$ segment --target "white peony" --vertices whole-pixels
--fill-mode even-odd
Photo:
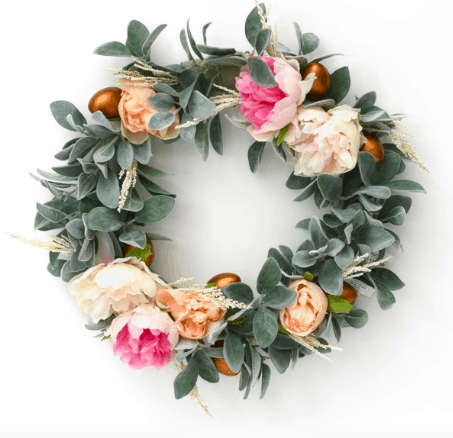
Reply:
[[[76,297],[79,306],[82,312],[90,317],[94,323],[104,320],[112,315],[130,311],[139,305],[149,303],[151,299],[155,297],[158,289],[157,283],[166,286],[158,275],[151,272],[144,262],[134,257],[116,259],[93,267],[73,278],[69,283],[69,292]]]
[[[352,170],[356,166],[359,149],[366,141],[365,137],[361,134],[362,128],[359,123],[359,114],[357,110],[346,105],[342,105],[326,112],[320,105],[309,108],[300,107],[296,116],[291,123],[285,137],[285,141],[289,147],[295,151],[295,174],[311,177],[321,174],[338,175]]]

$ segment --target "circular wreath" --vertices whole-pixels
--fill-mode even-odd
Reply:
[[[151,32],[139,21],[129,22],[126,43],[108,42],[94,50],[99,55],[132,58],[123,69],[111,69],[118,79],[118,86],[99,90],[89,101],[92,125],[70,101],[53,101],[50,111],[61,126],[77,134],[54,157],[66,163],[53,168],[54,173],[38,170],[39,180],[52,194],[53,200],[37,205],[35,228],[42,231],[59,230],[49,243],[31,241],[49,250],[49,272],[69,283],[69,290],[89,320],[88,329],[100,331],[101,338],[110,342],[114,353],[133,369],[162,368],[172,360],[178,372],[173,389],[177,399],[190,394],[206,411],[196,386],[198,377],[212,383],[219,382],[219,373],[231,376],[240,374],[239,388],[247,397],[254,382],[261,380],[261,398],[269,385],[272,363],[279,374],[311,352],[323,357],[333,349],[321,336],[331,331],[339,342],[344,327],[363,328],[368,314],[354,304],[363,287],[374,288],[380,308],[387,309],[396,301],[393,292],[405,286],[395,273],[384,266],[390,246],[401,247],[399,236],[388,225],[402,226],[413,201],[399,192],[423,192],[421,184],[401,178],[407,158],[426,170],[410,141],[411,136],[401,121],[402,115],[392,115],[375,105],[376,93],[370,91],[357,99],[353,107],[341,103],[351,87],[347,66],[330,73],[322,62],[335,54],[311,59],[307,56],[319,46],[318,36],[302,32],[294,22],[299,47],[296,53],[277,41],[277,36],[268,23],[266,7],[257,3],[245,21],[245,34],[253,49],[248,52],[208,46],[206,34],[210,23],[202,27],[203,44],[196,44],[188,23],[179,36],[189,61],[164,67],[151,60],[152,44],[166,26],[162,24]],[[151,166],[151,143],[156,137],[168,143],[182,139],[192,143],[205,161],[211,146],[219,155],[223,151],[220,112],[233,106],[239,110],[228,120],[249,132],[255,140],[247,152],[251,172],[256,171],[266,144],[270,143],[278,157],[295,167],[286,184],[287,188],[300,192],[294,200],[300,202],[313,197],[323,216],[305,219],[295,225],[309,235],[295,251],[285,246],[271,248],[256,281],[257,294],[234,273],[221,273],[202,284],[190,284],[190,278],[168,283],[148,269],[154,258],[153,240],[161,238],[144,227],[167,217],[175,206],[175,197],[153,181],[166,173]]]

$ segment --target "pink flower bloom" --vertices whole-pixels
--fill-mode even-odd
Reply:
[[[295,61],[286,61],[282,58],[260,57],[270,68],[274,74],[277,85],[271,88],[265,88],[258,85],[252,80],[249,70],[244,70],[236,80],[236,87],[241,95],[240,111],[251,124],[248,130],[257,141],[267,141],[276,135],[278,131],[290,123],[296,114],[297,108],[305,99],[312,86],[315,76],[311,75],[304,81],[299,72],[299,64]]]
[[[358,111],[346,105],[342,105],[326,112],[322,107],[318,106],[307,108],[300,107],[284,139],[285,143],[296,152],[295,174],[302,174],[309,177],[316,176],[322,173],[336,175],[350,171],[356,166],[358,154],[361,146],[366,140],[361,133],[362,129],[359,123]]]
[[[161,307],[166,309],[174,319],[179,331],[180,335],[189,339],[200,339],[209,335],[213,330],[219,326],[226,311],[208,299],[197,295],[193,293],[186,293],[177,289],[160,289],[156,296],[156,303]]]
[[[162,311],[152,303],[139,306],[130,312],[121,315],[114,319],[107,333],[111,338],[111,343],[114,355],[120,356],[123,362],[128,364],[132,368],[136,370],[142,369],[148,366],[153,367],[159,370],[166,366],[171,361],[172,351],[179,339],[179,333],[177,327],[168,314]]]

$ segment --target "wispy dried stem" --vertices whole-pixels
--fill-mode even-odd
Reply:
[[[10,237],[14,238],[22,242],[38,248],[44,249],[50,252],[56,252],[67,255],[71,255],[74,251],[73,245],[69,239],[64,236],[51,236],[51,241],[44,241],[37,239],[28,239],[18,235],[14,234],[10,234]]]
[[[348,267],[343,270],[343,280],[348,280],[354,278],[359,277],[366,273],[371,272],[372,268],[383,264],[392,258],[391,256],[378,260],[369,263],[364,265],[360,265],[369,255],[368,253],[363,255],[356,257],[352,263]]]
[[[135,187],[137,179],[137,162],[138,161],[134,160],[131,166],[128,171],[127,171],[123,182],[119,199],[118,212],[121,212],[124,207],[127,198],[131,188]],[[122,169],[119,175],[119,179],[123,178],[124,173],[124,169]]]
[[[318,351],[318,348],[325,349],[329,349],[334,350],[341,351],[343,350],[339,347],[332,346],[328,344],[324,344],[319,341],[314,337],[310,335],[306,336],[302,336],[296,335],[290,333],[288,336],[310,351],[330,362],[333,362],[330,358]]]

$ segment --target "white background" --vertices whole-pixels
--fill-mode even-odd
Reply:
[[[274,370],[267,396],[260,402],[257,387],[246,402],[237,390],[238,379],[223,377],[217,386],[200,382],[200,392],[214,415],[209,419],[189,398],[175,402],[172,386],[175,370],[133,372],[112,355],[108,343],[101,343],[85,329],[74,299],[67,294],[66,284],[46,273],[47,253],[7,238],[6,232],[32,235],[36,201],[47,201],[50,195],[27,175],[38,167],[46,169],[58,164],[52,157],[71,136],[54,122],[48,108],[52,100],[70,100],[86,114],[88,100],[98,89],[114,84],[114,78],[103,68],[122,65],[123,61],[91,55],[94,47],[111,40],[125,41],[127,22],[138,18],[151,28],[163,23],[170,24],[153,46],[154,60],[166,64],[185,59],[179,43],[179,31],[190,16],[195,37],[201,42],[201,25],[214,21],[208,32],[209,44],[248,50],[242,24],[253,5],[250,1],[82,1],[72,2],[41,1],[9,2],[0,19],[0,34],[2,50],[0,122],[2,159],[1,184],[1,287],[0,436],[98,437],[209,437],[332,436],[445,437],[453,435],[451,316],[453,305],[451,279],[453,151],[452,146],[451,13],[448,0],[377,0],[274,1],[271,21],[278,25],[280,41],[294,48],[296,41],[291,22],[297,20],[304,31],[313,31],[322,38],[318,54],[342,53],[347,56],[326,62],[330,70],[349,64],[353,85],[349,99],[375,89],[379,105],[391,112],[405,112],[421,155],[432,172],[426,174],[410,164],[405,175],[422,183],[429,194],[416,194],[406,225],[400,230],[405,252],[397,254],[392,267],[407,284],[397,295],[397,305],[383,313],[373,300],[361,299],[371,318],[366,328],[344,330],[343,351],[332,354],[333,364],[312,356],[299,362],[296,369],[280,376]],[[188,275],[202,282],[218,272],[234,271],[253,284],[270,246],[285,244],[295,249],[305,237],[293,225],[316,212],[311,200],[303,204],[290,202],[295,194],[283,186],[290,171],[268,150],[256,175],[249,173],[246,154],[252,138],[223,120],[225,151],[223,158],[212,153],[204,164],[187,142],[155,146],[153,165],[176,174],[161,181],[163,186],[178,193],[177,206],[171,216],[154,229],[172,237],[175,242],[158,244],[155,269],[169,280]]]

